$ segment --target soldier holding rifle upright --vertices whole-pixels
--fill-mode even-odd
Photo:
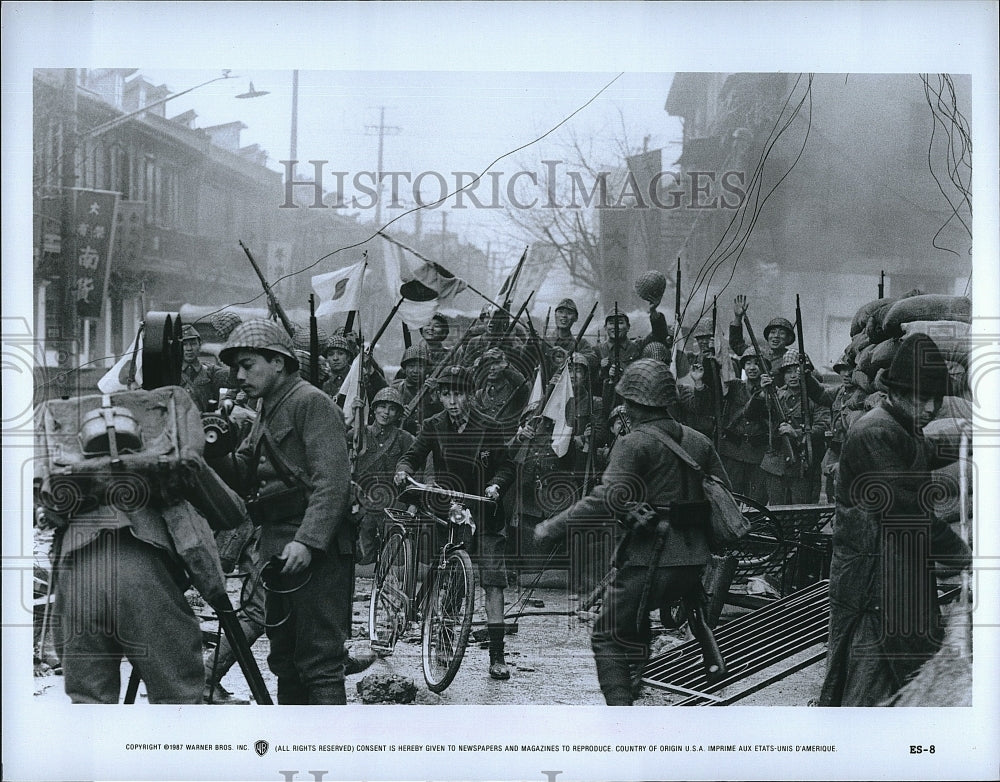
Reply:
[[[771,320],[763,330],[764,344],[760,346],[761,354],[764,364],[760,369],[766,373],[776,373],[781,360],[790,346],[795,340],[794,326],[786,318],[776,317]],[[745,352],[748,346],[744,336],[743,325],[750,305],[746,295],[737,295],[734,301],[734,320],[730,327],[729,341],[731,350],[735,355],[740,356]]]

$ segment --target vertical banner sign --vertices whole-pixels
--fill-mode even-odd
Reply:
[[[120,193],[109,191],[87,190],[73,188],[74,203],[72,213],[73,219],[69,229],[71,241],[67,243],[72,249],[71,261],[73,268],[71,277],[73,281],[72,294],[75,299],[78,318],[100,318],[106,293],[110,271],[110,255],[114,242],[115,215]]]
[[[136,201],[120,200],[118,204],[113,252],[113,268],[119,271],[137,271],[142,258],[145,228],[145,217],[146,201]]]

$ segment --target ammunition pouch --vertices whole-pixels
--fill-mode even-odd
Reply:
[[[278,523],[283,521],[303,517],[308,504],[307,492],[301,487],[291,487],[282,489],[262,495],[257,495],[246,500],[247,511],[255,526]]]

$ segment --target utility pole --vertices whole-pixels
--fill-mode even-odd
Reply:
[[[290,130],[290,152],[289,159],[293,161],[297,161],[297,138],[298,114],[298,100],[299,70],[293,70],[292,85],[291,129]],[[292,176],[293,180],[297,180],[297,162],[292,165]]]
[[[367,125],[366,130],[369,135],[378,132],[378,152],[375,182],[377,196],[375,204],[375,214],[374,219],[376,230],[381,230],[383,225],[382,212],[382,184],[384,140],[386,134],[394,135],[400,133],[402,128],[394,126],[385,126],[385,106],[379,106],[379,122],[377,126]],[[372,266],[385,271],[384,239],[376,239],[372,248]]]

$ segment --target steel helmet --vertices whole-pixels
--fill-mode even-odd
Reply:
[[[327,353],[335,349],[344,350],[352,359],[357,355],[357,350],[354,344],[344,336],[335,333],[328,341],[326,348]]]
[[[668,365],[671,363],[671,358],[670,353],[666,346],[660,342],[651,342],[644,347],[642,351],[641,358],[645,358],[654,359]]]
[[[387,386],[378,391],[372,400],[371,406],[374,407],[380,403],[389,403],[397,405],[402,412],[404,406],[402,396],[399,390],[392,386]]]
[[[637,279],[634,284],[634,289],[637,295],[644,300],[650,303],[657,303],[662,299],[666,286],[666,278],[662,273],[656,270],[651,270],[646,272]]]
[[[746,359],[752,358],[759,361],[758,355],[754,348],[752,347],[747,347],[739,357],[739,362],[741,366]]]
[[[581,365],[589,371],[590,367],[590,363],[587,356],[578,352],[572,354],[570,361],[571,365]]]
[[[784,370],[791,367],[799,367],[799,354],[797,350],[788,350],[782,357],[777,368],[780,370]]]
[[[791,322],[784,318],[778,317],[771,320],[767,325],[763,331],[764,338],[766,341],[771,330],[775,328],[782,328],[786,329],[785,346],[790,345],[795,339],[795,331]]]
[[[615,390],[624,399],[643,406],[659,408],[667,408],[678,401],[675,379],[668,366],[664,363],[655,359],[643,358],[632,363],[625,370]]]
[[[293,343],[297,349],[310,350],[310,332],[308,327],[297,326],[293,339]],[[325,352],[329,339],[329,334],[323,328],[317,328],[318,346],[321,353]]]
[[[692,334],[693,338],[706,337],[714,338],[714,334],[711,323],[703,321],[697,325]]]
[[[425,346],[421,345],[414,345],[405,349],[402,355],[400,366],[405,366],[408,362],[417,361],[429,362],[430,358],[429,354]]]
[[[265,350],[290,358],[296,370],[299,364],[292,338],[280,324],[272,320],[258,319],[241,323],[231,333],[226,343],[219,353],[219,359],[231,367],[234,363],[237,351],[243,349],[260,351]]]
[[[239,324],[243,322],[241,317],[235,313],[227,311],[221,311],[213,314],[210,318],[211,324],[221,339],[227,339],[231,333]]]
[[[571,310],[577,317],[579,314],[577,306],[572,298],[564,298],[556,305],[555,310],[562,309]]]

